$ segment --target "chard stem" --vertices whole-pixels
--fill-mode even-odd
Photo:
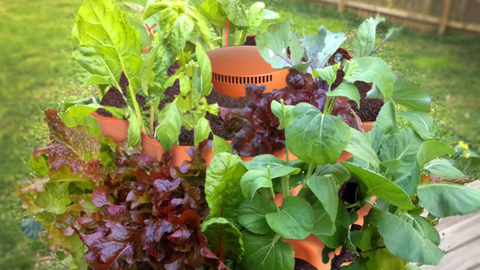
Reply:
[[[150,136],[153,140],[154,136],[154,118],[155,120],[154,114],[155,106],[151,105],[150,112]]]

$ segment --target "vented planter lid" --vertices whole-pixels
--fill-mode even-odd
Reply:
[[[272,68],[260,55],[256,46],[232,46],[217,49],[207,52],[211,62],[212,68],[212,81],[216,91],[222,94],[234,97],[240,97],[245,96],[244,84],[249,83],[253,83],[259,85],[265,85],[267,88],[266,92],[270,92],[274,89],[280,89],[286,87],[286,77],[288,74],[288,70],[277,70]]]

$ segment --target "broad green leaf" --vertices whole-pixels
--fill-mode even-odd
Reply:
[[[206,97],[204,96],[208,96],[211,93],[213,85],[212,82],[212,72],[211,63],[209,58],[201,46],[196,46],[195,50],[196,58],[197,56],[197,61],[200,67],[201,73],[202,83],[202,87],[201,96]]]
[[[370,144],[375,152],[376,154],[379,151],[385,136],[386,132],[386,131],[383,127],[378,125],[374,125],[373,129],[369,132],[367,133],[363,132],[362,134],[364,134],[370,143]]]
[[[195,146],[197,146],[203,141],[208,138],[211,131],[209,121],[205,118],[201,118],[198,122],[194,129],[194,142]]]
[[[375,259],[377,264],[379,268],[379,270],[383,269],[396,270],[404,270],[405,266],[408,262],[404,260],[398,258],[394,255],[387,249],[385,248],[386,249],[381,249],[375,252]]]
[[[47,176],[47,174],[49,170],[47,159],[45,155],[42,155],[37,158],[37,161],[34,154],[33,153],[30,157],[29,162],[30,169],[38,175],[36,176],[43,177]]]
[[[301,67],[299,71],[305,73],[309,64],[302,61],[305,55],[305,51],[301,44],[299,37],[290,30],[290,20],[288,20],[280,24],[271,25],[266,32],[261,33],[256,36],[256,43],[259,51],[264,60],[270,64],[274,69],[287,69]],[[290,48],[290,55],[287,55],[287,48]]]
[[[293,270],[295,262],[294,257],[294,252],[291,244],[282,241],[280,237],[272,233],[261,235],[253,234],[247,231],[242,231],[245,251],[243,259],[241,263],[242,269],[257,270]]]
[[[31,217],[24,220],[23,221],[21,225],[22,232],[26,235],[31,239],[35,240],[39,240],[40,239],[39,234],[39,232],[46,230],[43,227],[41,222],[37,221],[36,221],[34,217]]]
[[[409,197],[408,194],[395,184],[384,177],[374,172],[367,169],[362,168],[354,164],[347,162],[342,162],[342,165],[346,168],[360,181],[366,186],[367,190],[367,196],[377,196],[382,199],[392,204],[400,207],[404,209],[413,209],[414,206]]]
[[[379,166],[379,160],[377,155],[375,151],[374,151],[365,134],[360,133],[359,131],[353,128],[350,128],[351,134],[351,139],[348,145],[345,150],[354,155],[354,157],[361,159],[367,162],[376,168],[380,167]]]
[[[322,68],[326,66],[330,57],[335,53],[340,46],[346,39],[345,34],[341,32],[335,33],[329,31],[326,27],[322,25],[318,30],[316,35],[305,35],[305,37],[302,41],[303,46],[305,46],[306,54],[308,60],[313,60],[312,65],[313,67]]]
[[[251,232],[258,234],[265,234],[271,231],[270,227],[267,222],[265,215],[278,211],[275,205],[275,202],[264,196],[254,196],[252,200],[246,198],[239,207],[238,210],[238,220],[241,225]]]
[[[455,153],[455,149],[449,145],[443,142],[437,141],[425,141],[420,147],[418,151],[417,158],[418,161],[421,166],[423,166],[434,159],[448,154],[453,154]]]
[[[383,175],[388,179],[390,179],[395,178],[396,174],[397,176],[398,174],[399,169],[403,167],[403,163],[399,160],[395,159],[396,160],[390,160],[384,161],[380,163],[382,170],[381,169],[382,175]]]
[[[343,82],[336,88],[332,91],[327,92],[327,96],[334,97],[346,97],[356,102],[357,105],[360,110],[360,95],[358,90],[354,84],[346,82]]]
[[[324,208],[330,217],[332,221],[335,221],[337,215],[339,198],[338,197],[339,184],[335,180],[334,178],[321,175],[317,176],[314,176],[307,180],[307,184],[308,186],[316,196],[322,204]]]
[[[406,221],[399,217],[390,213],[374,209],[374,217],[372,217],[380,235],[384,238],[384,242],[386,247],[392,254],[401,259],[422,264],[437,265],[439,264],[444,254],[433,242],[428,239],[420,232],[406,222]]]
[[[157,138],[163,147],[166,151],[170,151],[172,145],[176,144],[178,140],[181,130],[182,123],[181,112],[176,103],[172,102],[173,103],[169,103],[159,112],[158,117],[159,124],[156,129],[155,133]]]
[[[255,194],[258,189],[263,188],[269,188],[273,187],[271,179],[268,177],[268,173],[266,171],[254,170],[250,170],[245,173],[242,177],[240,181],[241,190],[244,197],[251,199]]]
[[[274,20],[280,18],[280,15],[277,13],[267,9],[264,9],[263,19],[264,18],[266,20]]]
[[[385,18],[378,15],[377,14],[376,18],[369,18],[363,21],[359,28],[356,32],[353,38],[352,43],[352,57],[357,58],[368,56],[371,54],[375,47],[376,35],[376,28],[379,23],[385,22]]]
[[[236,0],[231,1],[229,0],[217,0],[220,4],[223,12],[226,16],[228,20],[236,26],[239,27],[244,27],[242,28],[248,27],[248,25],[246,15],[246,10],[243,4]]]
[[[68,108],[66,112],[62,116],[62,120],[66,125],[68,127],[74,127],[79,125],[79,123],[85,123],[87,122],[86,118],[94,112],[100,108],[104,109],[112,113],[116,117],[120,119],[124,118],[126,114],[125,108],[119,108],[103,106],[99,104],[79,104]]]
[[[242,164],[241,157],[224,152],[216,155],[207,168],[205,184],[205,193],[207,202],[210,209],[210,217],[224,217],[236,223],[237,215],[237,210],[243,199],[240,187],[240,180],[247,170]]]
[[[320,78],[324,81],[326,81],[329,86],[332,86],[336,79],[336,73],[338,68],[337,68],[334,66],[327,66],[329,67],[322,68],[318,68],[313,70],[313,76],[316,78]],[[354,88],[357,92],[358,94],[358,89]],[[331,91],[326,94],[329,95],[327,94],[332,92]]]
[[[413,130],[409,129],[402,129],[399,133],[395,133],[384,139],[383,143],[380,149],[379,157],[380,161],[399,160],[401,161],[403,165],[397,172],[403,174],[409,171],[417,159],[417,153],[423,141]]]
[[[419,111],[406,111],[408,112],[399,113],[400,116],[402,116],[412,124],[415,131],[424,139],[430,139],[432,134],[433,124],[433,118],[426,113],[427,112]]]
[[[337,117],[322,114],[316,107],[306,103],[300,103],[292,110],[291,117],[291,121],[287,126],[285,134],[286,139],[289,143],[289,150],[299,159],[315,165],[323,165],[336,163],[341,153],[347,146],[350,140],[350,128],[342,121],[341,117]]]
[[[121,67],[114,59],[104,58],[92,47],[80,46],[75,46],[72,54],[72,58],[75,62],[74,70],[76,79],[84,86],[95,85],[117,85],[119,77],[121,73]]]
[[[222,152],[225,152],[232,153],[233,151],[231,146],[227,141],[220,137],[215,135],[213,135],[213,151],[214,155],[216,155]]]
[[[465,176],[462,172],[452,165],[448,160],[442,159],[434,159],[426,164],[423,168],[429,171],[433,174],[440,176],[451,178],[460,178]]]
[[[408,219],[410,219],[414,228],[420,232],[428,239],[438,246],[439,245],[441,240],[438,232],[434,226],[425,218],[420,216],[410,216],[405,220],[409,223]]]
[[[150,51],[146,59],[143,64],[140,76],[141,83],[141,87],[144,94],[147,96],[149,95],[149,86],[154,80],[155,74],[153,70],[155,62],[156,59],[159,51],[159,47],[157,46]]]
[[[429,93],[423,89],[410,82],[404,78],[394,75],[395,79],[393,93],[393,98],[396,103],[406,107],[412,110],[425,111],[427,112],[430,109],[431,97]]]
[[[51,181],[45,184],[45,192],[41,193],[38,193],[34,203],[41,208],[48,212],[60,215],[67,211],[71,201],[69,194],[69,186],[70,182]]]
[[[465,215],[480,210],[480,190],[466,186],[452,184],[438,183],[430,183],[428,184],[423,184],[419,185],[417,192],[423,206],[433,215],[439,217],[444,217],[456,215]]]
[[[109,72],[114,80],[110,79],[110,84],[118,85],[122,70],[130,83],[130,89],[133,89],[132,83],[139,74],[143,62],[141,56],[142,43],[139,32],[130,23],[125,13],[114,3],[110,0],[89,0],[82,5],[79,10],[77,16],[75,30],[77,34],[74,40],[80,46],[93,48],[107,64]],[[101,65],[103,74],[105,65]]]
[[[338,163],[331,165],[331,164],[319,166],[315,167],[315,171],[312,175],[312,177],[326,177],[331,178],[335,180],[338,186],[340,186],[350,178],[350,173],[344,166],[339,163]]]
[[[240,262],[244,253],[243,240],[243,236],[241,232],[236,228],[234,224],[227,219],[220,217],[211,218],[204,221],[201,226],[202,234],[206,236],[208,240],[207,245],[211,250],[218,249],[219,247],[223,247],[222,253],[226,254],[230,252],[234,253],[236,256],[236,261]]]
[[[314,212],[315,218],[314,224],[312,228],[312,234],[319,235],[331,236],[334,234],[335,230],[335,226],[334,222],[329,216],[323,206],[321,202],[317,200],[313,206],[312,207]]]
[[[216,0],[206,0],[201,3],[200,10],[210,23],[215,27],[222,27],[226,26],[227,21],[225,17],[222,16],[221,12],[221,8],[219,4]]]
[[[249,170],[256,170],[261,171],[268,172],[267,166],[270,166],[271,175],[270,176],[271,179],[277,178],[288,175],[300,173],[301,169],[299,168],[290,166],[286,166],[286,162],[272,155],[261,155],[255,157],[250,161],[244,163],[245,167]]]
[[[392,99],[394,82],[391,70],[388,65],[385,61],[379,58],[371,57],[363,57],[351,60],[347,65],[346,70],[346,75],[344,79],[352,81],[363,81],[369,83],[374,83],[377,88],[381,93],[383,97],[384,102],[388,102]]]
[[[247,23],[249,28],[256,28],[261,26],[263,20],[265,4],[261,2],[257,2],[253,4],[252,4],[248,10],[247,17]]]
[[[129,126],[128,127],[128,137],[127,135],[128,146],[131,146],[136,145],[140,142],[141,136],[141,125],[139,121],[142,121],[142,119],[139,120],[136,116],[134,109],[130,107],[128,107],[129,114],[128,117]]]
[[[334,223],[336,229],[333,235],[327,236],[329,235],[316,235],[320,241],[322,241],[326,246],[330,248],[335,249],[340,246],[345,242],[348,237],[349,223],[349,215],[342,201],[338,202],[338,209],[336,218]]]
[[[384,135],[392,133],[397,132],[398,128],[398,123],[396,119],[397,113],[395,103],[391,101],[384,104],[379,113],[374,124],[374,128],[377,127],[382,127],[385,131]]]
[[[285,238],[292,239],[304,239],[310,234],[314,223],[315,216],[312,207],[305,199],[299,197],[289,196],[284,199],[279,212],[270,213],[266,215],[267,223],[273,231]]]
[[[420,166],[418,162],[414,162],[409,172],[405,173],[394,181],[394,184],[398,185],[402,190],[404,190],[411,198],[415,193],[417,188],[420,182],[421,176],[421,170]],[[397,161],[399,160],[394,160]]]

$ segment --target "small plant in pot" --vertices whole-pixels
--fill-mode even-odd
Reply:
[[[95,85],[99,87],[99,96],[103,98],[101,104],[77,104],[68,108],[63,118],[69,127],[84,123],[86,118],[94,111],[100,108],[114,113],[116,117],[121,119],[125,117],[128,121],[128,145],[137,145],[141,141],[146,153],[155,155],[160,159],[163,152],[168,151],[177,143],[182,125],[188,130],[195,130],[195,146],[210,135],[209,122],[204,118],[207,112],[216,115],[218,110],[215,104],[209,105],[205,98],[212,90],[212,75],[210,62],[203,48],[213,49],[207,24],[202,15],[193,7],[182,1],[172,1],[168,3],[149,1],[149,5],[144,10],[141,6],[127,5],[136,11],[144,24],[150,40],[143,49],[139,33],[120,8],[110,1],[101,1],[89,0],[80,8],[74,32],[74,39],[76,46],[74,57],[82,68],[76,75],[82,78],[85,85]],[[180,89],[178,94],[158,111],[159,104],[166,98],[165,91],[173,85]],[[102,104],[106,95],[118,97],[121,109]],[[104,17],[89,18],[99,9],[106,12]],[[180,165],[183,159],[174,154],[174,164]],[[167,75],[167,71],[171,73],[174,63],[178,64],[173,74]],[[153,17],[158,22],[148,26],[146,22],[151,22]],[[115,31],[115,39],[109,34]],[[100,69],[97,63],[105,63]],[[105,94],[101,89],[110,89]],[[160,32],[155,33],[156,25]],[[156,143],[153,139],[157,139],[161,144]],[[168,18],[161,14],[170,14]],[[97,40],[106,40],[104,44]]]

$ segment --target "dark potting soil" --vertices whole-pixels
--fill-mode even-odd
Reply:
[[[375,121],[384,103],[381,99],[365,99],[367,93],[372,87],[367,83],[359,81],[356,81],[354,84],[359,91],[361,99],[360,100],[360,111],[357,105],[354,101],[350,100],[348,101],[351,106],[353,111],[358,115],[363,122],[368,121]]]
[[[256,46],[255,36],[247,36],[247,38],[243,45]]]
[[[100,105],[113,107],[119,108],[123,108],[127,107],[127,104],[121,92],[115,87],[111,87],[105,94],[102,99],[100,103]],[[110,117],[114,116],[111,113],[104,109],[98,109],[96,112],[100,115],[106,117]]]
[[[294,270],[317,270],[317,268],[313,266],[313,265],[302,259],[296,258],[295,259],[295,263]]]
[[[213,104],[217,103],[219,106],[227,108],[243,108],[245,104],[246,100],[244,97],[234,98],[224,95],[218,93],[213,90],[210,95],[206,97],[208,104]],[[227,140],[230,139],[225,130],[224,126],[224,122],[222,118],[218,116],[213,115],[207,112],[206,116],[205,118],[209,121],[211,130],[215,135]],[[179,137],[179,145],[194,145],[194,130],[188,130],[184,127],[182,127],[180,136]],[[209,140],[213,139],[213,135],[209,135]]]
[[[341,54],[342,56],[340,60],[340,61],[345,60],[349,60],[353,58],[347,53],[349,52],[343,49],[339,48],[329,59],[328,62],[329,65],[334,65],[335,63],[335,55],[337,54]]]

